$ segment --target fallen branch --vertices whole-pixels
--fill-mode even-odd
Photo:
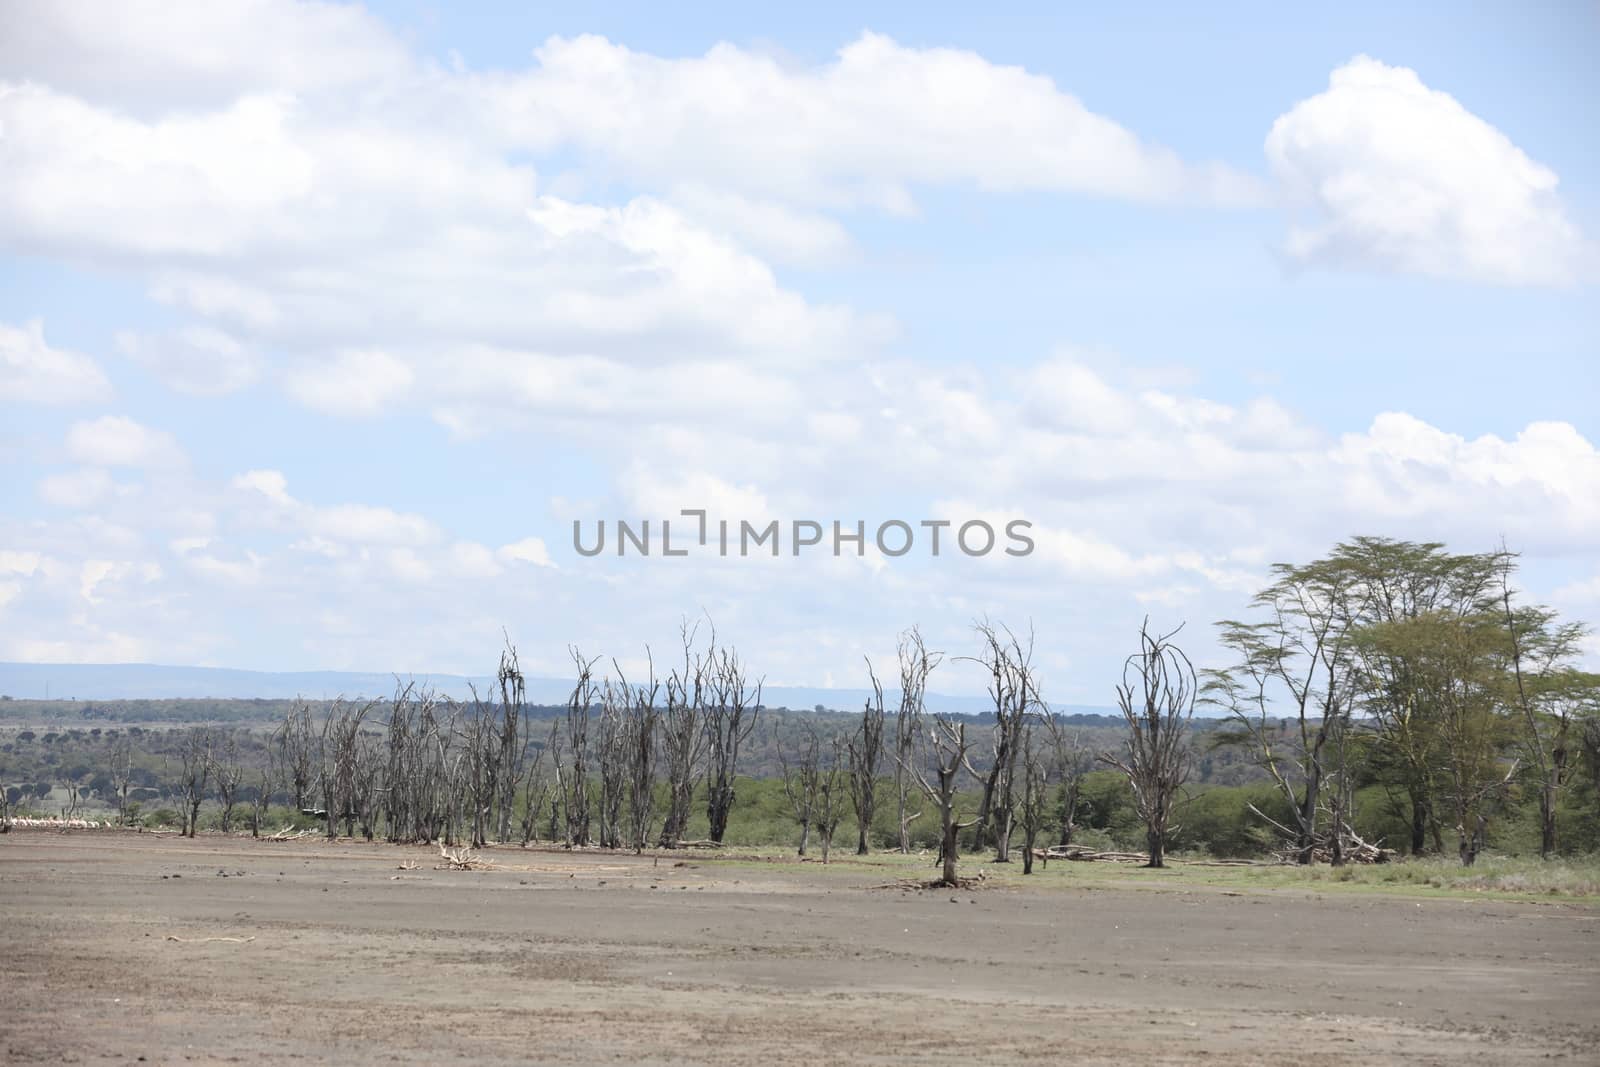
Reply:
[[[1062,859],[1074,861],[1101,861],[1149,863],[1149,856],[1145,853],[1095,850],[1084,846],[1056,846],[1045,850],[1034,849],[1034,857],[1045,860]]]
[[[166,940],[175,942],[190,943],[222,942],[231,943],[247,943],[255,940],[255,936],[239,937],[220,936],[196,938],[185,938],[170,934],[166,936]]]

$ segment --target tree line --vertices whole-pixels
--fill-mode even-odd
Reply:
[[[1578,668],[1585,627],[1518,598],[1510,551],[1455,555],[1441,545],[1358,537],[1309,564],[1277,565],[1246,616],[1218,623],[1225,662],[1198,670],[1180,646],[1184,628],[1142,626],[1113,688],[1124,728],[1120,744],[1095,747],[1046,703],[1034,657],[1035,635],[980,619],[965,655],[931,650],[915,626],[897,639],[898,686],[886,691],[869,658],[864,669],[872,694],[859,714],[772,724],[778,777],[802,856],[815,841],[826,861],[840,826],[853,821],[855,852],[867,853],[884,803],[893,810],[889,846],[911,852],[914,827],[926,820],[940,855],[942,880],[955,883],[960,854],[983,851],[1030,872],[1043,844],[1069,845],[1081,812],[1083,783],[1096,766],[1120,775],[1141,824],[1150,866],[1161,866],[1187,802],[1195,762],[1223,749],[1247,755],[1276,794],[1276,803],[1251,803],[1250,817],[1294,861],[1339,863],[1386,855],[1381,845],[1420,854],[1451,849],[1469,866],[1484,847],[1490,823],[1517,800],[1536,798],[1542,856],[1560,849],[1562,799],[1582,770],[1600,797],[1600,677]],[[567,706],[553,717],[528,707],[517,651],[507,642],[490,690],[456,701],[409,682],[385,700],[295,702],[249,755],[237,733],[198,725],[168,744],[162,771],[191,837],[208,798],[219,808],[223,830],[240,820],[259,834],[275,797],[324,822],[326,835],[452,845],[543,841],[631,850],[687,845],[691,817],[704,813],[708,845],[725,839],[746,746],[764,717],[761,676],[707,623],[683,623],[671,662],[630,679],[619,663],[571,649],[574,684]],[[928,711],[929,682],[949,659],[981,669],[993,709],[980,720]],[[1377,802],[1405,813],[1406,841],[1367,841],[1357,833],[1358,805]],[[107,774],[122,810],[136,775],[130,737],[112,745]],[[1196,731],[1197,708],[1223,717],[1221,729]]]

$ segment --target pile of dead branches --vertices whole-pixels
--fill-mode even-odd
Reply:
[[[441,843],[439,847],[440,856],[443,862],[435,866],[435,870],[466,870],[471,871],[500,869],[498,865],[488,861],[478,859],[473,849],[469,847],[450,848]]]
[[[1121,862],[1147,864],[1149,860],[1148,853],[1098,850],[1083,846],[1068,845],[1034,850],[1035,858],[1046,860],[1099,861]]]

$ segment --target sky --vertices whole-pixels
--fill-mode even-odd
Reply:
[[[488,673],[507,635],[530,673],[561,675],[575,646],[632,670],[672,660],[682,619],[702,619],[774,684],[862,687],[868,663],[891,675],[898,633],[915,624],[948,658],[934,689],[981,693],[973,621],[988,618],[1032,634],[1047,700],[1106,705],[1143,620],[1172,629],[1199,664],[1220,664],[1213,623],[1247,615],[1274,562],[1307,562],[1356,534],[1518,550],[1525,597],[1600,622],[1600,146],[1592,118],[1600,5],[1352,5],[1310,14],[1271,5],[1038,5],[964,10],[953,5],[626,5],[13,2],[0,18],[0,661],[185,663],[250,669]],[[686,507],[732,522],[866,523],[867,548],[744,556],[579,555],[572,526],[682,519]],[[886,521],[1030,522],[1030,555],[879,552],[871,531]]]

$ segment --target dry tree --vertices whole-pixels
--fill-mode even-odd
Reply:
[[[220,826],[223,833],[231,832],[233,811],[236,805],[238,791],[243,783],[245,771],[240,755],[237,739],[230,730],[218,751],[214,745],[212,750],[213,772],[218,800],[221,807],[221,817]]]
[[[876,805],[877,775],[882,756],[885,712],[882,686],[869,660],[866,664],[874,695],[866,701],[859,724],[847,742],[849,762],[849,782],[851,801],[856,816],[858,832],[857,855],[867,855],[870,850],[870,833]]]
[[[804,740],[797,753],[791,757],[781,739],[777,739],[776,746],[783,790],[800,832],[797,856],[806,857],[809,836],[816,817],[820,768],[820,740],[814,726],[806,721],[803,725]]]
[[[1030,723],[1023,730],[1019,763],[1022,775],[1020,784],[1019,823],[1023,831],[1024,843],[1023,855],[1024,861],[1023,874],[1032,874],[1035,846],[1046,817],[1049,803],[1048,792],[1049,773],[1045,754],[1036,742],[1034,725]]]
[[[725,835],[729,816],[736,800],[734,786],[740,749],[755,727],[761,706],[762,678],[752,678],[748,667],[733,648],[713,648],[705,713],[707,761],[707,809],[710,841],[721,844]]]
[[[213,736],[208,728],[195,726],[185,730],[181,736],[177,748],[179,771],[176,783],[177,791],[182,803],[183,833],[191,839],[196,835],[199,809],[206,797],[213,762],[212,758]]]
[[[1196,676],[1188,657],[1171,641],[1182,625],[1167,634],[1151,635],[1147,619],[1140,630],[1140,650],[1126,659],[1121,683],[1117,687],[1118,704],[1129,730],[1122,755],[1103,753],[1100,758],[1123,773],[1133,790],[1137,811],[1145,825],[1150,868],[1164,867],[1164,851],[1177,794],[1187,780],[1191,763],[1188,730],[1196,699]]]
[[[996,851],[995,862],[1009,862],[1010,841],[1016,811],[1014,788],[1022,731],[1029,714],[1040,706],[1037,676],[1032,664],[1033,638],[1031,629],[1025,644],[1008,628],[985,621],[975,624],[983,649],[977,657],[963,657],[982,666],[990,675],[988,690],[994,708],[995,722],[992,729],[993,762],[985,779],[974,829],[973,848],[983,848],[991,837]]]
[[[957,865],[959,852],[958,837],[960,831],[972,825],[975,820],[961,822],[958,811],[960,774],[964,771],[975,779],[981,779],[968,760],[969,742],[966,737],[964,722],[957,722],[940,715],[933,715],[926,735],[927,752],[924,759],[914,755],[902,761],[927,798],[933,803],[940,819],[942,877],[938,884],[958,886]],[[931,778],[923,770],[924,761],[935,769]]]
[[[568,702],[566,720],[566,748],[567,764],[563,804],[566,818],[565,837],[568,847],[588,846],[591,824],[588,773],[589,747],[588,730],[597,690],[593,678],[593,665],[599,658],[586,659],[575,646],[569,649],[576,670],[576,682]]]
[[[128,797],[132,776],[132,753],[131,742],[125,737],[118,737],[112,745],[109,757],[109,771],[117,802],[117,825],[127,825]]]
[[[852,775],[846,739],[842,734],[835,734],[828,745],[828,759],[819,767],[816,779],[816,799],[814,809],[814,819],[821,843],[823,864],[829,861],[833,838],[846,808],[846,795],[850,792]]]
[[[658,749],[657,736],[661,714],[657,706],[660,688],[654,671],[653,662],[647,646],[647,684],[636,687],[633,692],[625,737],[625,775],[627,783],[629,806],[628,844],[636,852],[642,852],[647,843],[655,808],[656,765]]]
[[[914,627],[900,635],[897,649],[900,675],[900,701],[895,723],[894,751],[899,851],[910,853],[910,824],[923,813],[919,803],[913,811],[912,798],[920,795],[911,769],[921,733],[925,697],[929,676],[942,660],[942,654],[928,651],[918,628]]]
[[[692,627],[685,619],[680,626],[680,640],[683,652],[683,666],[670,672],[666,685],[666,705],[660,728],[662,747],[668,782],[668,806],[659,840],[663,847],[674,848],[685,836],[707,736],[703,724],[707,675],[710,668],[710,654],[695,651],[698,624]]]

